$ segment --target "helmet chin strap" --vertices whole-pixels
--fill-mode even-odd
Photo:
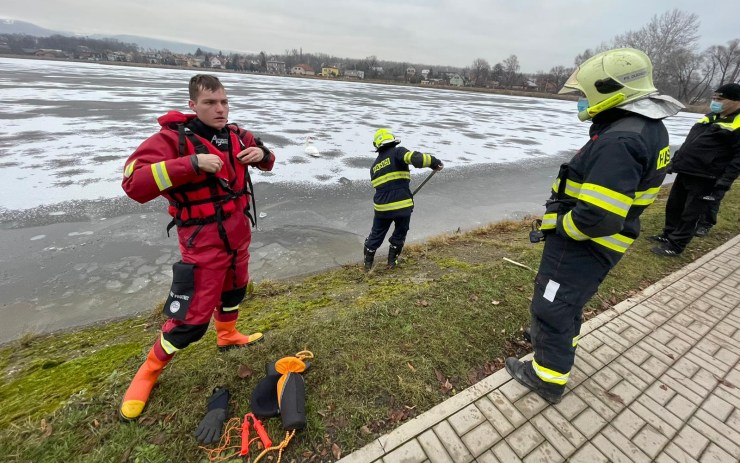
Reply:
[[[601,102],[587,108],[586,110],[579,112],[578,116],[579,120],[584,121],[591,119],[599,113],[617,106],[622,103],[625,99],[624,93],[618,93],[608,98]]]

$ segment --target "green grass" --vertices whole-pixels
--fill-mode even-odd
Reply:
[[[306,377],[309,424],[290,444],[283,461],[334,461],[332,445],[346,454],[475,383],[498,368],[506,356],[524,354],[519,331],[527,325],[534,272],[503,261],[503,256],[536,269],[543,246],[528,243],[529,221],[498,223],[463,234],[443,236],[406,248],[401,266],[391,271],[379,266],[369,275],[362,272],[360,262],[301,279],[257,284],[252,297],[243,306],[239,325],[243,331],[265,330],[267,341],[251,348],[218,353],[212,329],[200,342],[179,353],[163,373],[140,422],[126,425],[117,420],[117,408],[129,381],[155,338],[162,320],[154,307],[151,314],[95,327],[46,336],[28,337],[0,349],[0,450],[10,461],[55,462],[207,462],[206,452],[199,448],[191,434],[205,411],[205,402],[213,386],[226,385],[232,393],[231,417],[248,413],[252,389],[263,376],[265,363],[307,348],[317,355]],[[695,239],[680,258],[659,258],[648,251],[652,243],[639,238],[584,310],[589,317],[630,296],[740,233],[740,194],[735,189],[723,201],[719,223],[706,238]],[[643,237],[658,232],[662,225],[666,193],[643,215]],[[275,442],[284,436],[277,418],[265,423]],[[238,375],[242,364],[255,372],[251,375]]]

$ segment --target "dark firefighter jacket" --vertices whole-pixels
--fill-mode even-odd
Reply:
[[[736,112],[723,118],[719,114],[711,113],[698,121],[691,129],[685,141],[676,154],[672,162],[672,170],[677,173],[682,173],[716,180],[716,185],[722,187],[729,188],[737,177],[740,170],[740,112]]]
[[[377,157],[370,168],[372,186],[376,189],[374,197],[374,207],[376,215],[384,217],[400,217],[412,214],[414,204],[410,186],[410,176],[409,165],[419,168],[427,167],[435,168],[441,164],[439,160],[432,155],[409,150],[399,145],[392,145],[379,148]]]
[[[640,231],[639,216],[656,198],[666,173],[666,167],[670,161],[667,131],[662,121],[651,119],[619,109],[613,109],[595,116],[590,131],[590,139],[567,164],[563,165],[552,189],[552,195],[543,218],[542,229],[556,232],[560,235],[576,241],[584,241],[600,256],[613,265],[637,237]]]

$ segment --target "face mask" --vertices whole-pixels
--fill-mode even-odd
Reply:
[[[723,104],[719,102],[715,101],[712,101],[709,106],[710,112],[715,113],[721,113],[723,110]]]
[[[585,98],[579,98],[577,105],[578,112],[580,113],[584,111],[589,108],[588,100]]]

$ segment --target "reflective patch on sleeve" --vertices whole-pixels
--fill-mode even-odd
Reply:
[[[403,159],[404,163],[409,164],[411,164],[411,158],[413,154],[413,152],[411,151],[407,151],[404,155]]]
[[[165,161],[162,161],[151,165],[151,168],[154,179],[160,191],[164,190],[173,186],[169,176],[166,168]]]
[[[423,154],[423,162],[422,167],[430,167],[431,165],[431,155],[427,154]]]
[[[547,285],[543,294],[543,298],[544,298],[550,302],[553,302],[559,288],[561,285],[553,280],[549,280]]]
[[[124,176],[127,178],[131,176],[133,172],[136,161],[137,160],[132,161],[132,162],[125,166],[124,171]]]
[[[572,211],[569,211],[564,217],[562,222],[563,228],[568,236],[573,239],[577,241],[584,241],[589,239],[590,237],[581,232],[577,227],[574,222],[572,218]]]

